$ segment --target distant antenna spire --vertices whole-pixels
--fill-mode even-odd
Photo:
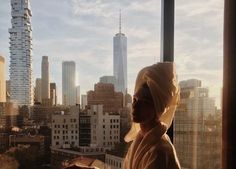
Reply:
[[[121,8],[119,11],[119,33],[121,33]]]

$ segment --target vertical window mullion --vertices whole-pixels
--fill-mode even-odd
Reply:
[[[172,62],[174,61],[174,27],[175,5],[175,0],[162,0],[161,5],[161,48],[160,61],[163,62],[167,62],[165,61]],[[168,134],[172,142],[173,142],[173,121],[172,124],[168,130],[167,134]]]

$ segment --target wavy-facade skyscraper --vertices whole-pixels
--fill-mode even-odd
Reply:
[[[10,80],[11,82],[10,87],[11,95],[10,97],[12,102],[14,102],[20,105],[32,105],[33,101],[32,73],[32,36],[31,19],[32,15],[30,7],[30,3],[29,0],[11,0],[11,13],[12,17],[11,22],[12,26],[9,30],[10,36]]]

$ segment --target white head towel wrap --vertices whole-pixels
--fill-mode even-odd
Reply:
[[[135,93],[146,83],[148,86],[150,90],[153,99],[156,112],[156,121],[166,125],[167,128],[169,128],[172,122],[174,115],[179,99],[179,89],[176,77],[175,67],[174,63],[170,62],[161,62],[150,66],[146,67],[142,69],[139,73],[137,77],[136,82],[134,93]],[[140,130],[140,127],[138,123],[133,123],[131,128],[127,135],[125,137],[125,141],[128,142],[134,140]]]

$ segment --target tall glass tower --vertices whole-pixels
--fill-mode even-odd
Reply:
[[[121,32],[121,14],[120,12],[119,25],[119,33],[116,34],[114,38],[113,36],[113,73],[116,79],[116,81],[115,90],[118,91],[123,92],[121,93],[125,94],[127,90],[127,38],[124,33]]]
[[[41,70],[41,94],[42,100],[45,99],[49,99],[50,97],[50,89],[49,74],[49,65],[48,56],[44,56],[42,57]]]
[[[74,61],[63,61],[62,66],[62,104],[65,105],[76,105],[76,80],[75,82],[76,76],[76,65]]]
[[[30,7],[30,3],[29,0],[11,0],[11,11],[12,17],[11,22],[12,26],[9,30],[10,36],[10,81],[11,101],[16,103],[20,105],[32,105],[33,101],[32,73],[32,36],[31,19],[32,15]]]

